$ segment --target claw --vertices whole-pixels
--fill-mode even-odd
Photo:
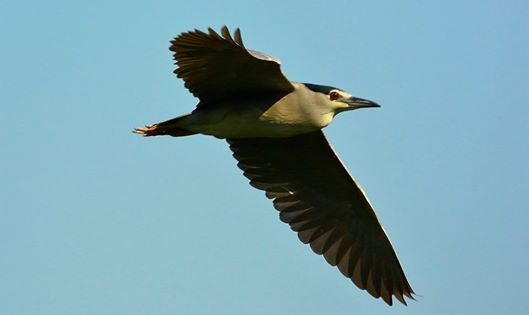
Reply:
[[[158,134],[159,132],[155,131],[157,130],[157,124],[152,124],[154,125],[146,125],[145,128],[136,128],[133,130],[133,134],[134,133],[146,136],[153,136]]]

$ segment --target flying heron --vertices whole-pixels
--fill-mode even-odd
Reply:
[[[361,289],[367,290],[375,298],[381,297],[387,304],[392,305],[392,295],[405,305],[404,295],[412,300],[414,292],[409,284],[389,239],[365,193],[349,173],[326,139],[321,129],[327,126],[338,113],[362,108],[379,107],[375,102],[353,96],[344,90],[329,86],[292,82],[281,73],[279,60],[265,54],[248,49],[244,46],[239,28],[232,36],[225,25],[219,34],[209,27],[207,33],[198,30],[182,33],[171,42],[170,50],[174,53],[177,69],[173,72],[185,82],[185,87],[200,101],[191,113],[142,128],[137,128],[133,132],[147,136],[167,135],[178,137],[199,134],[211,135],[226,140],[245,175],[253,187],[264,191],[279,213],[280,220],[289,224],[303,243],[309,244],[314,252],[324,257],[329,264],[335,266]]]

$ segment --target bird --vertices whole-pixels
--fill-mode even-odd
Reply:
[[[165,135],[180,137],[198,134],[207,135],[226,140],[239,167],[250,181],[250,185],[264,192],[279,212],[280,220],[288,224],[302,242],[309,245],[316,254],[322,255],[329,264],[336,267],[360,289],[365,290],[375,298],[381,298],[389,305],[393,304],[392,296],[407,306],[406,298],[414,300],[415,293],[408,282],[395,251],[369,200],[361,187],[350,174],[327,140],[322,129],[330,124],[337,114],[362,108],[381,107],[378,103],[354,96],[341,89],[330,86],[289,81],[280,69],[280,61],[274,57],[245,47],[238,27],[233,34],[224,25],[219,33],[210,27],[206,32],[196,29],[182,33],[173,39],[169,49],[173,54],[176,67],[175,74],[184,81],[186,87],[199,101],[192,112],[166,121],[134,129],[133,132],[147,137]]]

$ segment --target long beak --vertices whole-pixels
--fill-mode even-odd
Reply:
[[[381,107],[378,103],[368,100],[356,97],[351,97],[344,100],[346,103],[350,105],[351,109],[364,108],[377,107]]]

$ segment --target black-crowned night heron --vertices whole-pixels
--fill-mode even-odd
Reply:
[[[413,291],[406,278],[395,252],[368,199],[332,149],[321,130],[328,125],[337,113],[361,108],[380,107],[375,102],[355,97],[339,88],[291,82],[281,73],[279,61],[267,55],[245,48],[238,28],[232,37],[227,28],[223,27],[220,35],[210,28],[208,33],[197,30],[181,34],[172,41],[170,49],[178,66],[174,73],[185,81],[185,85],[200,101],[193,112],[167,121],[138,129],[134,132],[147,136],[168,135],[179,137],[195,134],[204,134],[226,139],[240,167],[252,186],[265,191],[268,198],[272,199],[282,221],[288,223],[303,243],[308,243],[316,254],[323,255],[329,264],[335,266],[358,286],[377,298],[382,297],[387,304],[392,305],[392,295],[406,305],[403,295],[413,299]]]

